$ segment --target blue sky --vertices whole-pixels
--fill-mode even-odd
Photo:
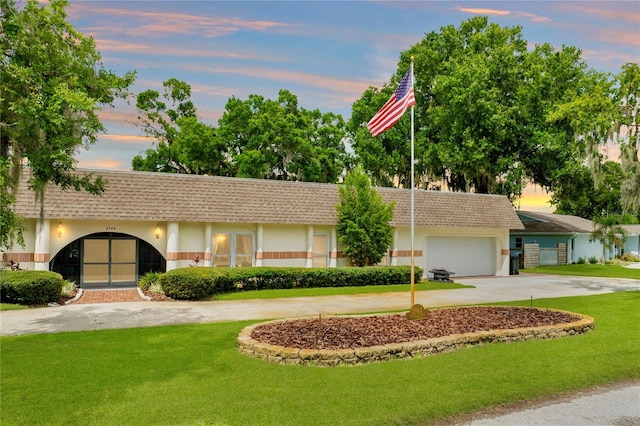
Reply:
[[[229,97],[247,98],[248,94],[257,94],[275,100],[280,89],[287,89],[297,96],[301,107],[338,113],[349,118],[352,104],[368,86],[382,86],[395,72],[400,53],[419,41],[428,33],[449,25],[459,26],[463,21],[477,15],[482,15],[503,26],[521,26],[524,39],[532,45],[548,42],[557,48],[567,44],[582,49],[583,57],[593,69],[617,73],[625,62],[640,62],[640,1],[256,1],[71,1],[67,11],[71,23],[81,32],[94,37],[105,67],[120,74],[133,70],[137,70],[137,78],[132,90],[136,93],[149,89],[161,90],[163,81],[173,77],[192,85],[192,98],[205,122],[215,126]],[[116,108],[105,109],[100,116],[108,132],[100,137],[98,143],[78,155],[80,167],[127,170],[131,168],[131,158],[153,145],[134,124],[137,115],[133,106],[119,103]]]

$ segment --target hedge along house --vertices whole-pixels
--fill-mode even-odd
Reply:
[[[106,191],[100,196],[49,186],[44,197],[43,216],[33,193],[27,189],[27,169],[17,195],[15,211],[28,219],[24,248],[17,246],[3,255],[5,259],[19,262],[22,268],[56,271],[84,288],[105,288],[135,286],[138,277],[149,271],[165,271],[188,266],[218,267],[273,266],[321,267],[349,266],[349,261],[341,251],[336,232],[339,193],[337,185],[312,183],[142,172],[81,170],[77,173],[97,173],[107,180]],[[520,229],[522,225],[508,199],[504,196],[415,190],[415,264],[427,271],[435,267],[444,267],[459,276],[509,275],[509,229]],[[378,187],[385,202],[395,201],[392,245],[381,263],[391,265],[409,265],[411,252],[410,190]]]

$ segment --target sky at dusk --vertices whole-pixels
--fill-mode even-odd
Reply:
[[[203,121],[215,126],[231,96],[245,100],[251,93],[275,100],[280,89],[287,89],[298,97],[299,107],[337,113],[348,119],[351,113],[351,106],[369,86],[381,87],[395,73],[400,53],[424,38],[425,34],[449,25],[458,26],[471,17],[481,15],[502,26],[521,26],[524,39],[532,46],[548,42],[558,49],[565,45],[579,47],[589,67],[617,74],[625,62],[640,62],[640,1],[636,1],[272,1],[71,1],[67,11],[69,20],[80,33],[93,36],[105,68],[120,74],[134,70],[138,73],[132,89],[134,95],[148,89],[162,90],[162,82],[172,77],[187,82],[192,86],[192,99]],[[130,105],[121,101],[113,108],[105,108],[100,117],[107,130],[91,148],[78,154],[80,168],[131,170],[131,158],[152,147],[152,143],[135,124],[137,115],[133,98]],[[538,188],[531,200],[541,196],[543,206],[547,196]]]

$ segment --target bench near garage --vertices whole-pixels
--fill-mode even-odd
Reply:
[[[433,274],[433,278],[430,279],[430,281],[445,282],[452,282],[454,281],[450,279],[450,275],[456,274],[453,272],[449,271],[444,268],[434,268],[428,271]]]

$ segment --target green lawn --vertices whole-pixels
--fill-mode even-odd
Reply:
[[[29,307],[27,306],[15,304],[4,303],[0,303],[0,311],[7,310],[14,310],[29,309]]]
[[[596,328],[588,334],[554,340],[489,345],[413,360],[399,360],[363,366],[328,368],[275,365],[240,355],[234,347],[238,332],[250,322],[240,322],[6,337],[0,338],[2,425],[64,424],[273,425],[423,425],[455,414],[626,379],[640,379],[640,309],[640,292],[624,292],[606,295],[538,300],[536,305],[583,313],[595,317]]]
[[[571,264],[559,266],[546,266],[534,268],[520,269],[521,272],[529,273],[552,274],[562,275],[585,276],[616,278],[623,278],[640,279],[640,269],[626,268],[620,265],[584,264]]]
[[[338,295],[366,294],[373,293],[400,292],[410,292],[410,284],[396,284],[394,285],[370,286],[338,287],[304,288],[288,289],[262,290],[236,292],[220,294],[213,296],[210,300],[235,300],[258,299],[298,297],[308,297]],[[415,284],[414,291],[420,291],[437,290],[467,288],[473,288],[474,286],[453,283],[424,281]]]

